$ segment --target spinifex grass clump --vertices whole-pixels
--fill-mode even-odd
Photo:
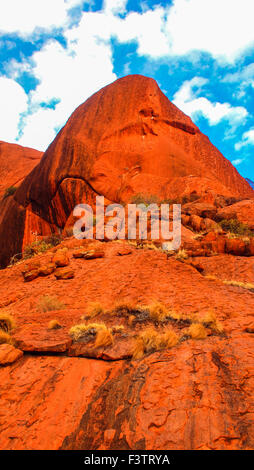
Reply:
[[[9,313],[5,312],[1,312],[0,315],[0,330],[5,331],[3,332],[10,333],[15,327],[15,322],[13,318]]]
[[[161,350],[172,347],[178,344],[179,338],[177,334],[172,329],[168,328],[162,333],[158,332],[158,331],[151,327],[146,329],[136,338],[133,350],[133,356],[132,354],[133,359],[138,359],[142,358],[145,354]]]
[[[81,341],[88,342],[93,339],[95,339],[95,347],[101,347],[110,346],[113,342],[112,330],[107,327],[104,323],[91,323],[87,324],[79,324],[74,326],[70,329],[69,333],[72,339],[76,342]]]
[[[7,343],[12,345],[13,341],[11,337],[11,332],[15,327],[15,322],[12,316],[7,312],[1,312],[0,315],[0,344],[1,344]]]
[[[49,295],[43,295],[45,296],[41,296],[37,305],[37,311],[41,313],[48,312],[48,311],[61,310],[65,308],[65,305],[60,301],[59,301],[57,297]]]
[[[84,317],[94,318],[95,317],[104,313],[105,310],[100,302],[90,302],[87,306]]]

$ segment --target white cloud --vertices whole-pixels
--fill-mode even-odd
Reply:
[[[191,53],[196,49],[206,51],[217,57],[223,57],[231,60],[253,40],[252,13],[254,4],[252,0],[242,0],[241,5],[235,0],[175,0],[172,7],[159,7],[152,9],[145,9],[142,13],[132,12],[121,18],[118,14],[126,11],[127,0],[104,0],[102,12],[83,12],[78,25],[72,27],[68,17],[68,12],[72,7],[83,4],[82,0],[16,0],[0,1],[0,32],[16,32],[20,35],[33,37],[36,28],[46,28],[49,32],[56,27],[62,27],[67,44],[66,49],[54,39],[49,41],[29,59],[19,63],[13,60],[5,65],[5,71],[13,79],[17,79],[22,72],[30,72],[39,82],[35,90],[30,92],[28,98],[28,112],[22,121],[22,134],[20,143],[37,147],[42,150],[46,148],[55,135],[56,129],[62,126],[75,108],[92,94],[115,79],[110,39],[115,36],[120,43],[136,41],[138,54],[158,59],[170,55]],[[203,115],[211,126],[226,118],[232,126],[244,121],[248,113],[244,107],[233,107],[228,103],[212,102],[199,94],[207,80],[198,77],[184,84],[174,97],[175,103],[187,114],[193,116]],[[18,123],[20,128],[20,112],[17,108],[12,132],[7,134],[0,131],[0,138],[13,141],[16,137]],[[12,85],[19,90],[22,113],[27,110],[27,97],[23,95],[24,91],[17,83],[12,80]],[[41,105],[53,101],[59,100],[54,109],[46,109]],[[248,73],[252,74],[252,69],[248,68]],[[237,78],[232,76],[229,81]],[[246,70],[245,78],[248,79]]]
[[[0,32],[7,33],[17,32],[21,35],[28,35],[32,33],[35,28],[41,28],[50,29],[54,27],[61,27],[67,24],[68,20],[67,12],[72,7],[82,3],[82,0],[9,0],[5,1],[1,0],[0,5]]]
[[[104,2],[103,6],[106,13],[112,12],[113,13],[124,13],[126,10],[127,0],[104,0]]]
[[[13,143],[18,134],[18,128],[21,116],[22,113],[26,112],[27,108],[27,96],[24,90],[18,83],[11,79],[0,77],[0,139]]]
[[[232,163],[234,166],[238,166],[240,164],[245,160],[242,159],[236,159],[232,161]]]
[[[239,55],[243,49],[253,44],[254,40],[253,28],[254,6],[253,0],[217,0],[174,0],[174,4],[172,8],[169,12],[166,29],[170,39],[171,45],[171,54],[180,55],[186,54],[193,50],[200,50],[205,51],[211,54],[215,57],[222,57],[232,62],[238,54]]]
[[[30,92],[30,114],[24,121],[23,135],[20,140],[20,144],[34,146],[43,151],[55,137],[56,130],[64,125],[74,109],[100,88],[115,80],[116,76],[113,72],[111,49],[109,45],[99,41],[89,33],[79,36],[77,31],[72,30],[68,43],[68,48],[64,49],[58,42],[53,40],[48,43],[38,52],[33,55],[31,67],[32,73],[40,82],[34,91]],[[39,108],[42,103],[49,103],[53,100],[59,100],[54,109]]]
[[[202,86],[206,84],[208,80],[201,77],[194,77],[192,80],[184,82],[182,86],[174,96],[173,101],[175,105],[188,115],[195,119],[196,118],[201,115],[206,118],[210,126],[216,125],[224,119],[229,121],[229,123],[233,126],[240,123],[243,123],[248,114],[247,110],[243,107],[234,107],[227,103],[222,103],[216,102],[214,103],[203,97],[196,97],[196,93],[198,94],[201,92]]]
[[[248,145],[254,145],[254,128],[253,128],[243,134],[241,142],[236,143],[235,146],[235,150],[239,151],[243,147],[247,146]]]

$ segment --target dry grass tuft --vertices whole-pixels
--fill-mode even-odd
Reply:
[[[112,331],[103,323],[90,323],[88,324],[82,324],[76,325],[71,328],[69,332],[70,335],[74,341],[78,341],[88,335],[95,336],[95,347],[109,346],[113,344],[113,340]]]
[[[105,329],[107,330],[101,329],[100,328],[97,332],[95,344],[95,347],[103,347],[110,346],[112,343],[113,345],[113,337],[110,329]]]
[[[192,323],[185,333],[193,339],[205,339],[207,336],[207,331],[205,327],[202,324],[198,323]]]
[[[223,326],[221,324],[218,320],[214,311],[210,309],[202,319],[202,324],[209,327],[217,333],[219,333],[220,334],[224,332]]]
[[[169,313],[167,307],[163,304],[157,301],[147,306],[144,306],[143,309],[148,310],[150,318],[155,321],[162,322],[169,316]]]
[[[229,280],[225,280],[222,282],[226,285],[229,285],[243,288],[252,291],[250,292],[254,292],[254,284],[241,282],[239,281]]]
[[[1,312],[0,315],[0,330],[1,330],[6,333],[10,333],[15,327],[15,322],[13,318],[9,313],[5,312]]]
[[[131,314],[136,308],[135,304],[133,301],[123,300],[119,300],[115,302],[115,303],[112,310],[111,309],[111,314],[115,314],[126,315]]]
[[[86,315],[84,315],[90,318],[93,318],[99,315],[104,313],[104,309],[101,304],[100,302],[90,302],[87,307],[86,310]]]
[[[48,295],[43,295],[45,296],[41,296],[37,305],[37,311],[41,313],[44,313],[49,311],[60,310],[65,308],[65,306],[62,302],[57,299],[57,297]]]
[[[62,328],[62,326],[58,320],[54,319],[52,319],[48,324],[48,329],[58,329]]]
[[[0,330],[0,344],[13,344],[13,341],[10,335],[6,332],[2,330]]]
[[[148,328],[136,338],[135,344],[133,350],[133,356],[132,354],[133,359],[139,359],[143,357],[147,353],[153,352],[167,348],[170,348],[174,346],[179,342],[179,338],[175,332],[171,329],[168,329],[162,334],[155,330],[153,327]]]
[[[188,259],[188,255],[185,249],[179,249],[179,250],[176,255],[175,258],[177,260],[182,261]]]
[[[105,324],[103,323],[90,323],[88,324],[80,324],[72,326],[69,332],[70,335],[74,341],[78,341],[88,333],[96,335],[98,330],[102,329],[106,330],[107,328]]]

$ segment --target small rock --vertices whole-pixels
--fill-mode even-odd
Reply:
[[[245,254],[246,248],[245,242],[243,240],[235,238],[231,238],[233,239],[226,239],[226,252],[236,256],[242,256]]]
[[[59,268],[54,272],[55,278],[59,280],[64,279],[62,280],[70,279],[74,278],[74,271],[71,269],[67,267],[63,268]]]
[[[84,254],[84,258],[89,260],[90,259],[103,258],[104,256],[104,251],[100,250],[90,250],[92,251],[88,251]]]
[[[39,276],[39,269],[32,269],[34,270],[24,272],[22,273],[24,278],[24,281],[27,282],[31,281],[35,279]]]
[[[58,267],[65,267],[69,265],[69,258],[68,254],[66,250],[58,250],[54,256],[53,257],[52,262]]]
[[[21,350],[17,349],[13,346],[9,344],[3,344],[1,345],[0,346],[0,365],[3,366],[8,365],[13,363],[19,359],[23,356],[23,352]]]
[[[47,276],[53,273],[56,267],[54,263],[49,263],[49,264],[41,266],[39,269],[39,275],[42,276]]]

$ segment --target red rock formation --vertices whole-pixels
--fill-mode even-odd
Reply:
[[[11,186],[18,187],[24,179],[40,161],[43,153],[33,149],[20,146],[21,145],[11,144],[0,141],[0,200],[4,194],[5,190]]]
[[[156,194],[160,199],[175,198],[194,191],[205,197],[211,193],[214,197],[218,194],[243,198],[253,198],[254,193],[247,182],[198,129],[191,120],[167,99],[153,79],[137,75],[122,78],[102,89],[77,108],[47,150],[38,166],[30,173],[9,203],[8,210],[4,210],[0,222],[0,240],[5,241],[5,247],[1,254],[0,263],[6,265],[11,255],[21,251],[25,244],[30,243],[32,230],[27,228],[35,225],[40,234],[64,229],[74,206],[80,202],[94,203],[96,194],[101,194],[111,201],[129,201],[133,194],[141,193]],[[13,244],[14,233],[17,240]]]
[[[254,202],[251,198],[251,200],[244,200],[223,208],[218,211],[216,216],[218,220],[229,219],[237,219],[241,222],[247,225],[253,230],[254,230]]]

